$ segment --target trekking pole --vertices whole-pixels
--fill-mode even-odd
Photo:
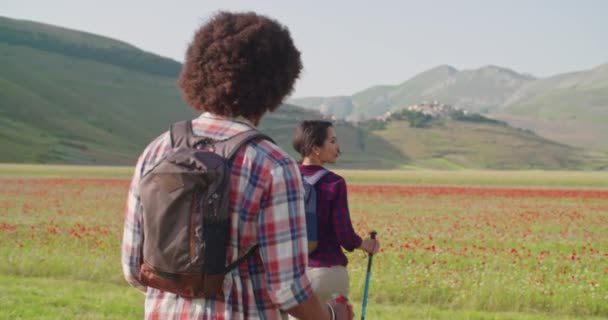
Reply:
[[[367,272],[366,277],[365,284],[363,301],[362,308],[361,320],[365,320],[365,314],[366,310],[368,293],[371,270],[372,263],[373,253],[369,253],[368,258]],[[377,232],[375,231],[371,231],[370,234],[371,239],[376,239]]]

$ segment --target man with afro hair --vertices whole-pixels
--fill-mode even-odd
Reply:
[[[318,320],[352,318],[351,306],[342,299],[319,301],[306,275],[307,257],[306,231],[302,183],[296,162],[274,143],[261,139],[253,140],[238,150],[233,158],[230,181],[230,238],[227,253],[228,264],[243,256],[255,244],[259,245],[258,251],[224,276],[222,294],[204,298],[188,298],[143,285],[139,277],[142,261],[143,223],[139,184],[141,177],[158,163],[172,148],[170,133],[166,131],[150,143],[139,157],[128,195],[122,247],[122,264],[125,278],[132,285],[145,293],[145,319],[287,319],[287,314],[300,319]],[[292,90],[302,68],[300,53],[293,42],[288,29],[275,20],[252,12],[242,13],[219,12],[197,30],[187,51],[183,68],[178,83],[186,102],[201,114],[190,122],[194,135],[208,137],[216,141],[227,139],[237,134],[257,127],[265,113],[279,108],[283,100]]]

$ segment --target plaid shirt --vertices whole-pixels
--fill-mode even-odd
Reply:
[[[352,251],[361,245],[362,239],[355,232],[351,222],[348,206],[347,191],[345,180],[340,176],[330,171],[315,184],[315,188],[317,192],[317,204],[318,244],[317,249],[309,255],[309,261],[308,265],[311,267],[328,267],[338,265],[346,266],[349,261],[343,252],[342,247],[348,251]],[[323,167],[314,165],[304,165],[300,164],[299,169],[304,176],[312,176]]]
[[[301,177],[295,161],[277,146],[266,140],[254,141],[239,150],[235,156],[232,169],[230,201],[231,222],[230,239],[226,263],[230,263],[256,243],[260,245],[259,252],[226,275],[224,281],[224,295],[216,299],[189,299],[141,285],[138,280],[142,247],[142,207],[139,200],[138,189],[140,178],[156,164],[171,148],[169,135],[167,131],[151,143],[139,158],[130,187],[127,203],[122,248],[122,265],[125,278],[133,286],[146,293],[145,319],[282,319],[287,315],[280,310],[290,309],[312,296],[313,292],[305,272],[307,257],[305,218]],[[205,113],[192,122],[195,135],[208,136],[215,139],[224,139],[251,128],[251,124],[243,120],[228,119]]]

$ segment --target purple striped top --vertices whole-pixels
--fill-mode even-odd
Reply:
[[[338,265],[347,266],[348,260],[342,249],[343,248],[350,252],[359,247],[362,243],[362,239],[355,232],[351,221],[348,206],[347,191],[345,180],[340,176],[330,171],[315,184],[315,188],[317,192],[317,209],[318,237],[319,237],[317,249],[309,255],[308,267],[328,267]],[[299,164],[299,169],[304,176],[311,176],[324,167],[316,165],[305,165]]]

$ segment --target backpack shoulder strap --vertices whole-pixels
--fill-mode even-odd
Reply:
[[[329,173],[329,171],[323,168],[322,168],[314,174],[310,176],[304,176],[304,180],[309,184],[311,185],[315,185],[320,179],[328,173]]]
[[[273,143],[275,143],[273,139],[266,135],[256,130],[252,129],[237,134],[225,140],[219,141],[215,144],[215,152],[220,155],[228,159],[232,159],[241,146],[247,143],[252,140],[259,138],[267,140]]]
[[[190,121],[181,121],[171,125],[170,130],[171,146],[175,148],[184,145],[189,147],[189,138],[193,135],[191,123]]]
[[[255,129],[251,129],[237,134],[225,140],[217,141],[214,146],[216,154],[220,155],[227,159],[232,159],[241,146],[254,139],[259,138],[267,140],[273,143],[275,143],[273,139],[266,135],[261,133]],[[227,266],[225,267],[224,274],[235,268],[258,251],[260,244],[256,244],[250,248],[246,253]]]
[[[213,143],[214,141],[208,137],[202,136],[198,136],[194,135],[192,127],[192,120],[185,120],[187,121],[182,121],[172,124],[170,129],[171,143],[172,147],[175,148],[182,146],[190,147],[190,148],[194,147],[203,142],[207,144]]]

